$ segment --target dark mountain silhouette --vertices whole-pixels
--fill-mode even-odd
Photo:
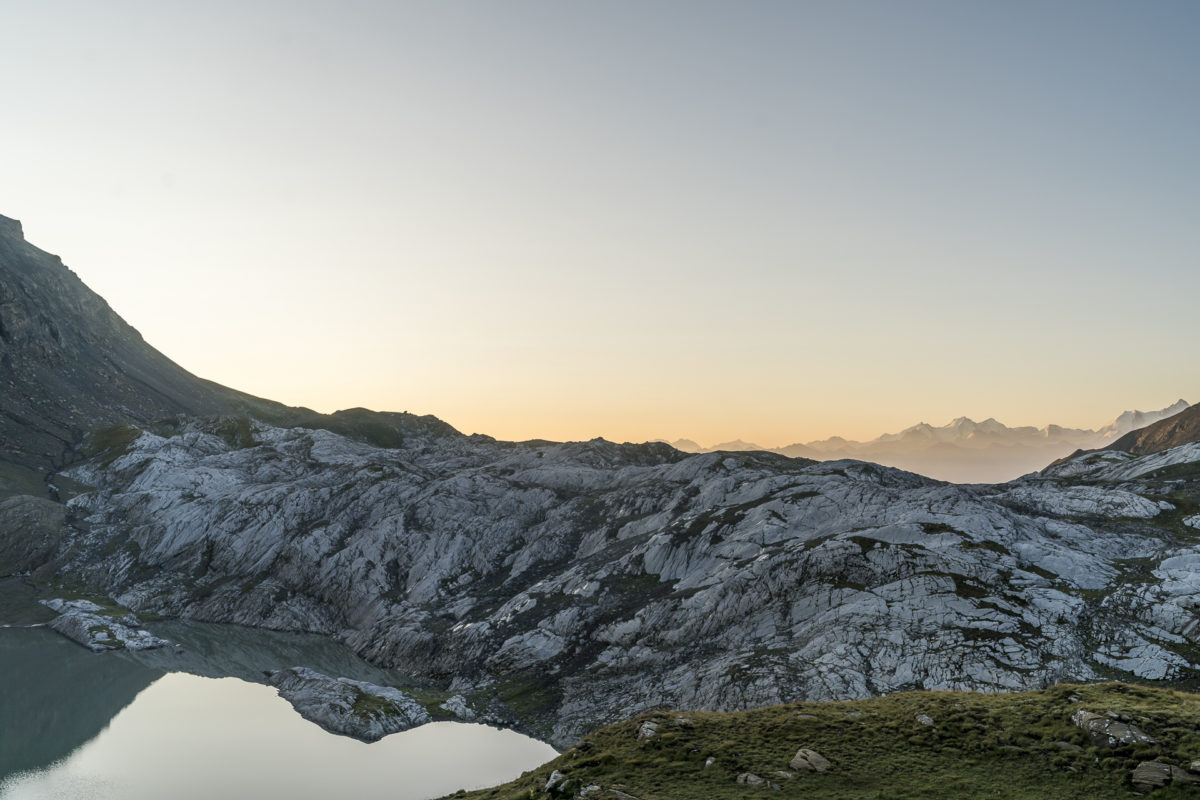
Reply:
[[[324,428],[383,446],[396,446],[406,435],[456,434],[453,428],[436,418],[353,409],[326,415],[258,398],[194,376],[151,346],[55,256],[26,242],[20,222],[0,215],[0,496],[19,493],[45,495],[44,476],[77,460],[86,432],[117,424],[144,426],[175,416],[241,415],[283,425]]]

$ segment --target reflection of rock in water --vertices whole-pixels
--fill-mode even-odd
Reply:
[[[400,686],[421,684],[396,671],[377,668],[364,661],[343,645],[317,635],[280,632],[236,626],[178,620],[146,624],[151,632],[177,643],[180,647],[119,654],[123,657],[157,669],[183,672],[211,678],[234,677],[257,683],[267,683],[265,672],[302,665],[326,674],[385,685]]]
[[[0,691],[0,778],[25,770],[45,767],[62,758],[100,733],[113,717],[133,700],[137,694],[162,675],[163,671],[124,659],[93,654],[47,629],[0,629],[0,674],[4,677]]]

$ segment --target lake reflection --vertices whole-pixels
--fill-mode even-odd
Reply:
[[[270,687],[233,678],[209,678],[175,672],[156,679],[119,711],[99,734],[51,766],[14,775],[0,783],[0,799],[53,798],[57,800],[165,798],[326,798],[340,796],[418,800],[505,782],[557,755],[550,746],[516,733],[472,724],[442,722],[391,735],[372,745],[328,733],[303,719]],[[0,722],[10,742],[20,737],[39,739],[56,735],[56,730],[40,729],[36,717],[6,715]],[[81,654],[101,668],[110,654],[77,653],[55,646],[46,649],[75,662]],[[57,710],[57,716],[71,716],[70,706]],[[68,690],[63,697],[79,698]]]

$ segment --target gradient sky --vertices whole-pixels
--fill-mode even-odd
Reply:
[[[1200,400],[1200,47],[1200,2],[592,2],[115,2],[4,3],[0,26],[0,90],[3,94],[0,213],[23,220],[28,239],[58,255],[153,344],[194,373],[256,394],[325,411],[354,406],[435,414],[463,430],[506,438],[751,440],[770,446],[838,434],[858,438],[964,415],[1016,424],[1098,426],[1123,409]]]

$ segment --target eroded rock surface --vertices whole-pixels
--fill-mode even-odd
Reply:
[[[126,606],[172,616],[330,634],[373,662],[445,684],[491,722],[519,722],[563,747],[588,728],[656,707],[735,709],[801,699],[855,698],[912,688],[1006,690],[1098,677],[1098,667],[1168,681],[1187,673],[1200,631],[1200,548],[1182,520],[1195,515],[1192,483],[1155,476],[1200,461],[1200,446],[1147,455],[1093,453],[1001,487],[952,485],[858,461],[814,462],[766,453],[683,454],[665,445],[507,443],[433,430],[384,449],[326,431],[250,424],[237,438],[228,436],[225,421],[192,421],[137,436],[119,458],[74,469],[72,479],[97,488],[69,502],[78,526],[63,573],[112,593]]]
[[[278,689],[280,695],[289,701],[301,716],[329,731],[350,736],[368,742],[375,741],[389,734],[405,730],[432,721],[429,713],[413,698],[397,689],[349,679],[331,677],[304,667],[293,667],[268,674],[268,681]]]
[[[104,613],[102,607],[88,600],[73,600],[53,599],[42,603],[60,614],[50,622],[49,627],[64,636],[96,652],[121,649],[140,650],[156,648],[171,645],[169,641],[137,627],[140,623],[133,614],[118,618]]]

